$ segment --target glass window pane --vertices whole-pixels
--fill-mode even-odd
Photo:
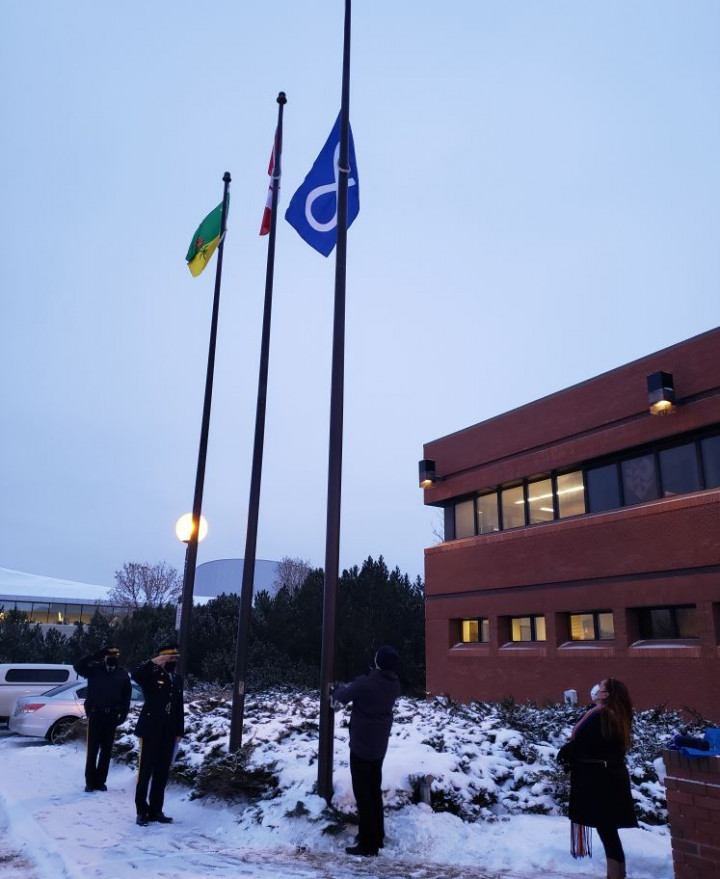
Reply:
[[[663,494],[666,497],[700,490],[700,477],[695,443],[684,445],[660,451],[659,455]]]
[[[475,535],[474,512],[474,504],[472,500],[468,500],[455,504],[455,535],[458,539]]]
[[[625,504],[628,505],[646,502],[657,499],[658,493],[654,457],[649,454],[626,460],[621,462],[621,467]]]
[[[705,487],[707,488],[720,486],[720,435],[702,440],[701,444],[705,483]]]
[[[515,487],[502,490],[501,497],[503,524],[504,529],[519,527],[525,525],[525,519],[524,494],[522,485]]]
[[[540,641],[546,641],[546,631],[545,620],[544,616],[535,616],[535,640]]]
[[[480,496],[477,500],[478,533],[483,534],[498,531],[499,527],[498,505],[497,500],[497,492]]]
[[[66,607],[66,613],[65,624],[73,624],[82,620],[81,619],[82,605],[76,604],[68,604]]]
[[[616,463],[592,469],[587,471],[588,506],[590,512],[597,512],[620,508],[620,496]]]
[[[65,623],[65,604],[53,603],[49,605],[50,612],[49,615],[49,622],[60,625]]]
[[[528,484],[528,508],[529,524],[534,524],[542,522],[551,521],[554,519],[553,499],[552,480],[546,479]]]
[[[461,620],[461,639],[463,643],[478,642],[478,620]]]
[[[48,617],[49,605],[35,602],[33,604],[32,612],[29,618],[33,623],[46,624],[48,621]]]
[[[513,642],[530,641],[532,640],[531,622],[531,617],[516,618],[511,619],[511,638]]]
[[[32,602],[26,602],[19,601],[15,602],[15,610],[26,614],[28,618],[31,616],[32,608]]]
[[[683,638],[692,638],[697,637],[697,631],[695,619],[695,607],[679,607],[675,609],[675,615],[678,637]]]
[[[557,494],[559,519],[586,513],[583,479],[581,470],[557,476]]]
[[[570,614],[570,634],[571,640],[576,641],[595,640],[594,622],[592,614]]]
[[[489,618],[484,618],[480,620],[480,641],[485,643],[489,642]]]
[[[614,624],[612,612],[597,613],[598,633],[598,638],[601,640],[610,640],[614,639]]]

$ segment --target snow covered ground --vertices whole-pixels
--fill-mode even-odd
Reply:
[[[0,878],[5,879],[169,879],[197,879],[207,876],[304,879],[354,879],[371,876],[380,879],[529,879],[542,872],[545,878],[606,875],[600,844],[593,860],[574,861],[569,854],[569,821],[556,813],[541,771],[551,754],[533,754],[539,768],[531,771],[520,757],[529,747],[518,730],[493,728],[490,716],[483,722],[460,710],[455,719],[412,700],[400,700],[383,780],[387,790],[386,847],[376,859],[350,858],[343,852],[355,833],[347,753],[347,714],[336,719],[335,810],[328,811],[323,800],[313,794],[317,734],[307,717],[313,700],[278,700],[276,696],[248,701],[245,739],[255,745],[251,758],[258,765],[273,765],[279,784],[269,797],[245,806],[191,798],[189,786],[170,785],[164,810],[176,820],[172,825],[135,826],[132,736],[121,739],[129,764],[113,763],[106,793],[84,793],[84,743],[76,741],[57,747],[24,737],[0,735]],[[410,773],[429,773],[457,788],[485,786],[477,821],[463,821],[457,814],[411,803]],[[188,736],[177,768],[182,773],[201,763],[207,752],[227,744],[227,707],[200,701],[188,707]],[[621,831],[631,873],[637,879],[673,879],[670,840],[666,827]],[[468,770],[480,764],[480,775]]]

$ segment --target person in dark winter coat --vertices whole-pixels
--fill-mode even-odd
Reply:
[[[384,844],[384,823],[382,793],[382,766],[387,749],[393,718],[393,704],[401,692],[396,670],[399,658],[393,647],[383,646],[377,651],[374,667],[369,674],[358,677],[352,683],[336,687],[330,696],[333,708],[352,702],[350,725],[350,764],[353,792],[357,802],[359,829],[356,845],[345,849],[350,855],[375,856]]]
[[[592,854],[590,828],[596,828],[606,854],[608,879],[625,879],[625,857],[617,828],[637,827],[628,771],[625,762],[625,755],[631,743],[632,705],[627,687],[613,677],[602,681],[597,690],[593,689],[594,706],[583,715],[574,727],[570,741],[559,750],[558,761],[571,773],[569,815],[571,822],[572,853],[575,858]]]
[[[183,678],[175,671],[179,655],[177,644],[168,644],[159,649],[157,655],[134,669],[132,674],[133,678],[142,689],[145,701],[134,732],[140,738],[140,754],[135,799],[137,814],[136,823],[144,827],[150,822],[171,823],[173,819],[163,813],[165,789],[176,747],[184,733],[184,711]]]
[[[88,679],[87,697],[84,704],[88,722],[85,776],[85,792],[107,791],[106,783],[117,726],[125,721],[128,714],[132,690],[129,673],[119,665],[119,649],[112,647],[106,647],[80,659],[73,667],[78,675]]]

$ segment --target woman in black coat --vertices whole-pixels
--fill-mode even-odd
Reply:
[[[617,828],[637,827],[628,771],[625,764],[625,755],[631,744],[632,707],[627,687],[613,677],[602,681],[594,697],[595,706],[583,715],[573,729],[570,741],[561,748],[558,754],[558,761],[571,772],[569,815],[571,822],[572,853],[575,858],[591,854],[591,834],[589,828],[596,828],[606,854],[608,879],[625,879],[625,857]]]

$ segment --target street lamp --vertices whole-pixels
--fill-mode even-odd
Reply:
[[[187,655],[189,636],[189,620],[192,607],[193,595],[192,587],[188,585],[191,539],[196,553],[197,545],[207,535],[208,527],[207,520],[200,514],[199,519],[199,526],[196,540],[192,540],[194,533],[193,513],[186,513],[178,519],[175,525],[175,532],[178,539],[186,544],[186,548],[181,601],[178,605],[176,614],[175,627],[177,631],[180,651],[179,667],[178,671],[183,675],[187,668]]]
[[[186,513],[177,520],[175,527],[175,532],[178,539],[182,542],[188,544],[193,532],[193,524],[192,513]],[[207,534],[208,528],[207,521],[201,514],[198,538],[198,542],[201,542]]]

